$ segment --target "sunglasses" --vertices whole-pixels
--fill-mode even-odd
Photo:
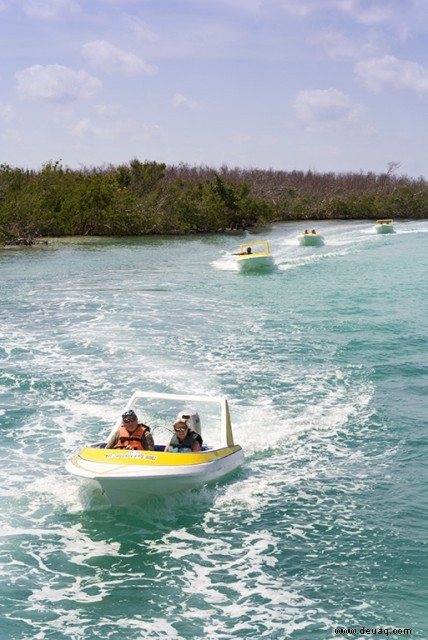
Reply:
[[[188,430],[188,427],[183,427],[175,428],[174,426],[174,431],[177,432],[183,432]]]
[[[134,422],[134,421],[136,418],[129,416],[125,418],[123,418],[123,423],[127,424],[130,423]]]

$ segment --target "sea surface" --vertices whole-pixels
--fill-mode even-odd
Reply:
[[[113,239],[63,239],[41,246],[0,250],[0,424],[2,440],[0,474],[0,640],[270,639],[323,640],[339,637],[410,637],[428,640],[428,221],[397,221],[395,235],[376,235],[371,221],[315,223],[327,242],[322,248],[299,247],[296,238],[302,224],[279,224],[259,234]],[[105,438],[135,389],[160,392],[223,395],[229,399],[235,439],[245,450],[245,464],[225,482],[171,497],[152,499],[140,507],[113,509],[85,490],[65,470],[65,462],[85,444]],[[268,238],[276,265],[272,272],[240,274],[232,254],[243,243]]]

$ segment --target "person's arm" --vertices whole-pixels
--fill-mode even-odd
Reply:
[[[199,439],[196,439],[193,444],[192,446],[192,450],[193,452],[197,452],[201,451],[201,445]]]
[[[117,443],[119,439],[119,434],[120,430],[119,428],[108,441],[106,447],[108,449],[114,448],[114,447]]]
[[[145,449],[148,450],[153,451],[155,450],[155,446],[153,437],[150,431],[145,431],[143,438],[144,438],[145,442]]]
[[[192,452],[200,452],[202,449],[202,445],[203,441],[201,435],[196,432],[192,433],[194,440],[192,446]]]
[[[169,448],[170,444],[170,442],[169,442],[165,445],[164,452],[167,452]]]

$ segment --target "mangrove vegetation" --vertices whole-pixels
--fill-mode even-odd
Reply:
[[[45,237],[78,236],[137,236],[151,234],[190,234],[242,229],[284,221],[333,219],[428,218],[428,185],[424,178],[413,179],[395,175],[397,167],[393,162],[385,173],[327,173],[229,168],[194,167],[184,164],[171,166],[161,163],[133,159],[127,164],[97,168],[69,169],[58,162],[47,162],[39,171],[0,165],[0,243]]]

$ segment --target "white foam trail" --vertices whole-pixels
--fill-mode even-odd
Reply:
[[[239,267],[235,259],[231,256],[222,256],[222,257],[212,262],[211,263],[214,268],[223,271],[235,271],[235,272],[239,271]]]

